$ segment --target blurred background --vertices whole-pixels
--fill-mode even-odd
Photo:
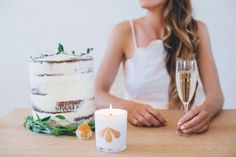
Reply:
[[[65,50],[82,50],[88,47],[94,47],[93,55],[95,60],[95,68],[96,72],[104,54],[110,32],[114,25],[121,21],[137,18],[145,14],[145,10],[141,9],[138,0],[45,0],[0,0],[0,107],[0,117],[17,107],[30,107],[29,83],[28,74],[28,61],[30,56],[41,53],[49,53],[56,52],[58,43],[63,43]],[[208,27],[211,38],[213,51],[221,83],[225,97],[224,109],[232,108],[236,108],[236,99],[234,94],[236,87],[236,61],[235,45],[236,29],[236,0],[193,0],[194,14],[195,18],[204,21]],[[118,96],[122,91],[120,77],[113,89]]]

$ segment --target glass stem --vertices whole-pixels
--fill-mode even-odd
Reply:
[[[185,115],[188,111],[188,103],[184,103],[184,113]]]

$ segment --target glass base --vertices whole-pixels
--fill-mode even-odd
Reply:
[[[191,134],[183,133],[181,130],[177,129],[176,132],[176,134],[180,136],[189,137],[190,135]]]
[[[102,152],[106,152],[111,153],[124,151],[126,148],[126,144],[124,147],[116,149],[110,149],[98,147],[99,146],[95,147],[98,148],[96,149]]]

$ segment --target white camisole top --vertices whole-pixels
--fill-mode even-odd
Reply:
[[[165,109],[167,108],[168,100],[169,100],[168,93],[169,86],[170,82],[170,78],[165,66],[165,58],[167,53],[164,47],[162,40],[157,39],[152,41],[147,47],[137,47],[137,45],[134,28],[132,20],[130,23],[133,38],[134,50],[133,56],[125,61],[124,66],[124,99],[143,103],[148,104],[154,107],[154,108]]]

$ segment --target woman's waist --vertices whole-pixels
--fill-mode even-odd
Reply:
[[[137,91],[133,93],[126,89],[124,89],[124,99],[133,101],[150,105],[154,107],[154,108],[165,109],[167,108],[167,106],[169,98],[168,91],[164,91],[158,90],[154,92],[154,91],[141,90],[143,91],[141,92],[139,92]]]

